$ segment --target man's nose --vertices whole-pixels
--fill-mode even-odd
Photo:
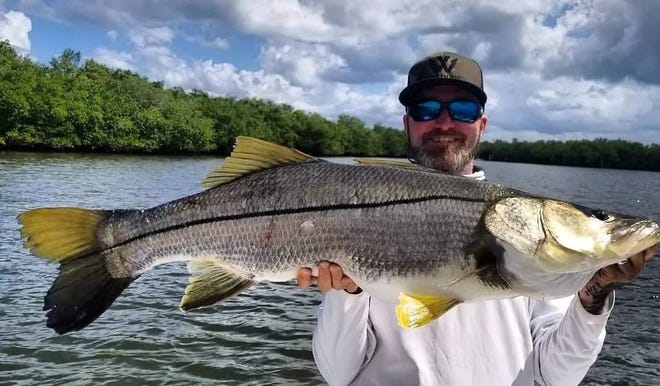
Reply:
[[[442,130],[446,131],[447,130],[451,129],[453,126],[453,121],[449,113],[448,109],[444,108],[439,115],[435,120],[436,126]]]

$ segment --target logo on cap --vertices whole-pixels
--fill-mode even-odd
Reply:
[[[458,58],[452,58],[448,55],[440,56],[434,57],[432,62],[434,65],[435,69],[441,76],[443,72],[448,76],[451,77],[454,69],[458,61]]]

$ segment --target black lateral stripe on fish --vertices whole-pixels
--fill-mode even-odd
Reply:
[[[314,159],[295,150],[241,136],[230,158],[205,181],[205,191],[145,210],[92,210],[73,208],[39,208],[18,215],[24,245],[36,255],[60,264],[58,275],[46,296],[47,325],[60,334],[81,329],[99,317],[129,284],[155,265],[176,261],[189,261],[190,281],[179,307],[184,310],[206,306],[233,296],[260,280],[285,281],[293,279],[299,266],[313,266],[320,260],[334,261],[369,294],[391,302],[401,327],[417,327],[439,317],[458,303],[524,295],[537,298],[573,295],[594,271],[660,242],[660,227],[655,221],[591,211],[562,201],[532,195],[503,186],[400,163],[372,161],[367,165],[342,165]]]
[[[223,216],[219,216],[186,222],[135,236],[104,248],[100,251],[107,251],[139,240],[147,237],[169,232],[193,226],[207,224],[222,221],[227,221],[263,217],[279,216],[286,215],[303,213],[337,211],[353,209],[362,209],[383,207],[395,205],[410,204],[435,200],[456,200],[470,202],[482,202],[485,200],[479,199],[471,199],[463,197],[457,197],[438,195],[436,196],[429,196],[405,200],[396,200],[383,202],[379,202],[355,204],[344,204],[333,206],[328,206],[310,207],[275,210],[262,212],[257,212]]]

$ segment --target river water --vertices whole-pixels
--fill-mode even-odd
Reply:
[[[46,328],[42,308],[43,298],[56,274],[56,265],[33,257],[22,248],[15,217],[22,211],[40,206],[80,206],[90,208],[131,208],[152,206],[199,191],[199,181],[222,161],[212,157],[185,157],[24,153],[0,152],[0,384],[33,385],[95,384],[106,385],[224,384],[231,385],[314,385],[323,383],[311,356],[311,336],[320,295],[315,289],[300,290],[292,283],[262,283],[218,306],[187,313],[177,310],[188,277],[184,263],[173,263],[157,267],[132,284],[98,320],[82,331],[61,336]],[[584,385],[659,385],[660,379],[660,258],[656,258],[647,267],[638,281],[618,291],[616,307],[608,325],[608,335],[603,351],[584,381]],[[529,191],[621,212],[642,215],[660,220],[660,173],[500,163],[480,161],[489,179]]]

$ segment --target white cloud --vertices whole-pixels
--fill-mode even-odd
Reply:
[[[30,52],[31,44],[29,34],[32,28],[31,18],[30,20],[23,12],[10,11],[5,13],[0,13],[0,39],[9,41],[10,44],[22,54],[27,54]]]
[[[332,117],[345,113],[356,115],[370,124],[382,123],[399,128],[402,109],[396,98],[404,84],[408,67],[424,55],[445,48],[476,57],[484,69],[490,121],[488,136],[554,138],[606,136],[660,142],[660,123],[652,112],[660,110],[660,51],[655,47],[660,39],[660,2],[649,0],[626,2],[614,0],[506,0],[494,2],[485,0],[394,0],[332,1],[312,0],[254,1],[220,0],[201,2],[174,2],[163,8],[157,0],[103,2],[99,0],[22,0],[23,9],[71,24],[82,20],[109,30],[108,36],[119,43],[126,36],[133,46],[123,52],[98,49],[94,55],[105,63],[132,69],[167,85],[202,89],[217,95],[248,96],[266,98]],[[248,71],[231,58],[246,36],[261,43],[260,53]],[[188,59],[192,54],[175,51],[173,41],[182,37],[193,44],[203,44],[223,51],[217,57]]]
[[[111,30],[106,33],[106,34],[111,41],[116,41],[119,36],[119,32],[116,30]]]
[[[230,43],[228,39],[220,38],[221,37],[216,37],[208,43],[211,46],[220,49],[226,49],[230,48]]]
[[[346,66],[345,61],[338,55],[331,51],[330,47],[320,44],[310,44],[299,42],[287,41],[289,42],[269,42],[265,43],[261,50],[260,61],[263,69],[267,72],[282,75],[291,80],[293,84],[304,86],[314,86],[319,84],[323,75],[328,71],[337,71]]]
[[[127,70],[135,71],[137,69],[133,64],[133,54],[126,52],[121,52],[102,47],[97,47],[92,56],[93,59],[112,68],[117,68]]]
[[[127,33],[130,41],[139,48],[151,46],[160,46],[169,44],[174,37],[174,33],[170,27],[156,27],[154,28],[134,28]]]
[[[332,29],[324,20],[319,8],[312,4],[308,6],[302,5],[298,0],[283,0],[279,1],[261,0],[232,2],[233,14],[237,17],[236,22],[248,32],[264,36],[270,35],[288,37],[297,36],[300,40],[309,41],[327,41],[332,38]]]

